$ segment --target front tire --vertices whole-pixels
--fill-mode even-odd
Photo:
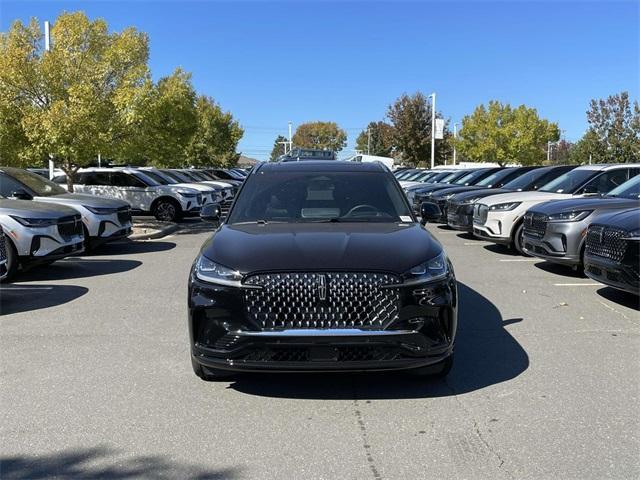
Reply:
[[[8,283],[15,275],[18,269],[19,265],[19,259],[16,248],[11,240],[5,235],[5,247],[6,251],[7,259],[5,266],[7,270],[6,277],[1,281],[4,283]]]
[[[518,253],[526,257],[530,256],[524,249],[524,236],[523,232],[524,228],[524,224],[520,223],[516,230],[514,235],[513,242],[514,246]]]
[[[201,380],[210,382],[213,381],[217,381],[226,380],[234,377],[234,373],[223,370],[211,368],[212,367],[204,367],[199,363],[192,357],[191,359],[193,371]]]
[[[419,377],[436,378],[444,379],[448,375],[451,370],[453,366],[454,360],[454,355],[453,353],[445,359],[441,361],[436,364],[409,370],[409,373],[413,376]]]
[[[174,222],[178,221],[181,217],[181,209],[179,205],[175,200],[169,198],[163,199],[158,200],[154,207],[153,212],[156,219],[161,221]]]

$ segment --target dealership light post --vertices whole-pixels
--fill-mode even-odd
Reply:
[[[432,122],[431,126],[432,130],[431,134],[431,169],[433,169],[435,165],[435,119],[436,97],[436,93],[434,92],[428,96],[432,98]]]
[[[454,138],[453,151],[453,165],[456,165],[457,154],[456,150],[457,130],[457,123],[454,123],[453,128],[454,126],[454,130],[453,134]]]
[[[45,51],[48,52],[50,51],[50,25],[49,21],[44,21],[45,48]],[[54,175],[54,162],[50,153],[49,155],[48,165],[49,169],[49,180],[53,179]]]
[[[290,120],[288,123],[288,127],[289,145],[289,152],[291,152],[292,148],[292,123]],[[286,150],[286,146],[285,149],[285,154],[287,153]]]

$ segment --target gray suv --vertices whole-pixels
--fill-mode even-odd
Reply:
[[[59,185],[27,170],[8,167],[0,167],[0,197],[28,200],[32,200],[70,207],[81,215],[86,244],[84,248],[92,248],[104,243],[129,236],[132,232],[131,206],[124,200],[112,199],[92,195],[69,193]]]
[[[600,215],[621,209],[640,208],[640,174],[629,180],[602,197],[580,198],[547,202],[535,206],[526,212],[524,219],[523,239],[524,249],[526,253],[554,263],[567,265],[577,269],[583,265],[587,227]]]

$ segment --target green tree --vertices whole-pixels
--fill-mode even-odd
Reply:
[[[288,142],[288,139],[282,135],[278,135],[274,142],[274,144],[270,156],[270,161],[273,162],[280,156],[284,154],[285,146],[284,142]]]
[[[135,99],[149,78],[148,61],[148,38],[131,27],[119,33],[109,33],[105,20],[90,21],[83,13],[66,13],[58,17],[52,29],[52,49],[46,53],[43,48],[43,36],[36,18],[26,25],[19,21],[14,22],[7,33],[0,33],[0,119],[2,136],[12,129],[3,122],[19,120],[20,127],[13,127],[27,140],[26,144],[1,142],[0,158],[15,162],[40,162],[47,153],[67,174],[71,191],[74,174],[79,167],[92,161],[99,152],[108,154],[112,150],[114,138],[126,134],[128,124],[136,124],[136,114],[127,99]]]
[[[318,121],[305,123],[298,126],[292,140],[295,147],[323,149],[332,150],[337,152],[341,150],[346,146],[347,136],[346,132],[340,128],[335,122],[327,122]]]
[[[574,144],[569,153],[569,162],[575,164],[602,163],[607,162],[606,152],[602,147],[597,135],[594,130],[588,130],[580,140]]]
[[[394,130],[392,126],[383,121],[369,123],[366,129],[359,134],[356,140],[356,149],[366,154],[381,156],[390,156],[394,148]]]
[[[432,109],[427,97],[420,92],[411,95],[403,94],[392,104],[388,108],[387,115],[390,120],[394,132],[393,141],[403,162],[413,166],[430,164],[431,154]],[[437,165],[444,164],[447,159],[452,157],[452,148],[450,140],[451,135],[446,122],[445,124],[444,139],[435,141],[435,161]],[[436,118],[442,118],[442,114],[436,113]]]
[[[525,165],[532,165],[542,163],[546,158],[546,150],[548,142],[559,140],[559,130],[557,124],[548,121],[539,117],[536,110],[522,105],[514,109],[508,104],[503,104],[498,101],[490,101],[487,107],[483,105],[478,106],[472,114],[463,118],[462,125],[456,145],[461,158],[469,161],[486,162],[495,162],[502,166],[509,163],[515,163]]]
[[[622,93],[610,96],[606,99],[591,100],[587,116],[589,131],[594,133],[589,138],[590,145],[596,150],[591,154],[596,156],[600,161],[613,163],[630,162],[637,162],[640,158],[640,107],[637,101],[631,102],[627,91]]]
[[[237,162],[238,156],[236,152],[237,145],[244,132],[230,112],[225,112],[215,102],[212,98],[205,96],[198,96],[195,107],[197,127],[186,149],[187,162],[192,166],[233,166]]]

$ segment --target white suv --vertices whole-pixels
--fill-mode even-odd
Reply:
[[[475,204],[473,223],[473,232],[475,236],[498,244],[513,245],[520,253],[524,254],[522,241],[523,223],[523,217],[528,209],[540,203],[555,200],[605,194],[640,173],[640,164],[598,164],[578,167],[564,174],[535,191],[529,191],[506,193],[489,196],[480,200]]]
[[[198,215],[203,204],[202,193],[193,188],[170,185],[161,185],[137,169],[125,168],[89,168],[79,170],[76,175],[76,180],[74,184],[74,192],[85,193],[124,200],[131,205],[132,210],[144,213],[152,213],[158,220],[169,221],[176,221],[186,215]],[[63,175],[54,179],[58,183],[66,186],[66,179]]]
[[[192,182],[177,182],[172,178],[168,176],[163,172],[153,167],[140,167],[138,170],[146,176],[150,178],[157,183],[164,185],[171,185],[177,187],[183,187],[192,188],[201,192],[203,200],[203,204],[215,203],[219,203],[223,200],[224,196],[222,188],[214,185],[206,185],[202,183]]]

